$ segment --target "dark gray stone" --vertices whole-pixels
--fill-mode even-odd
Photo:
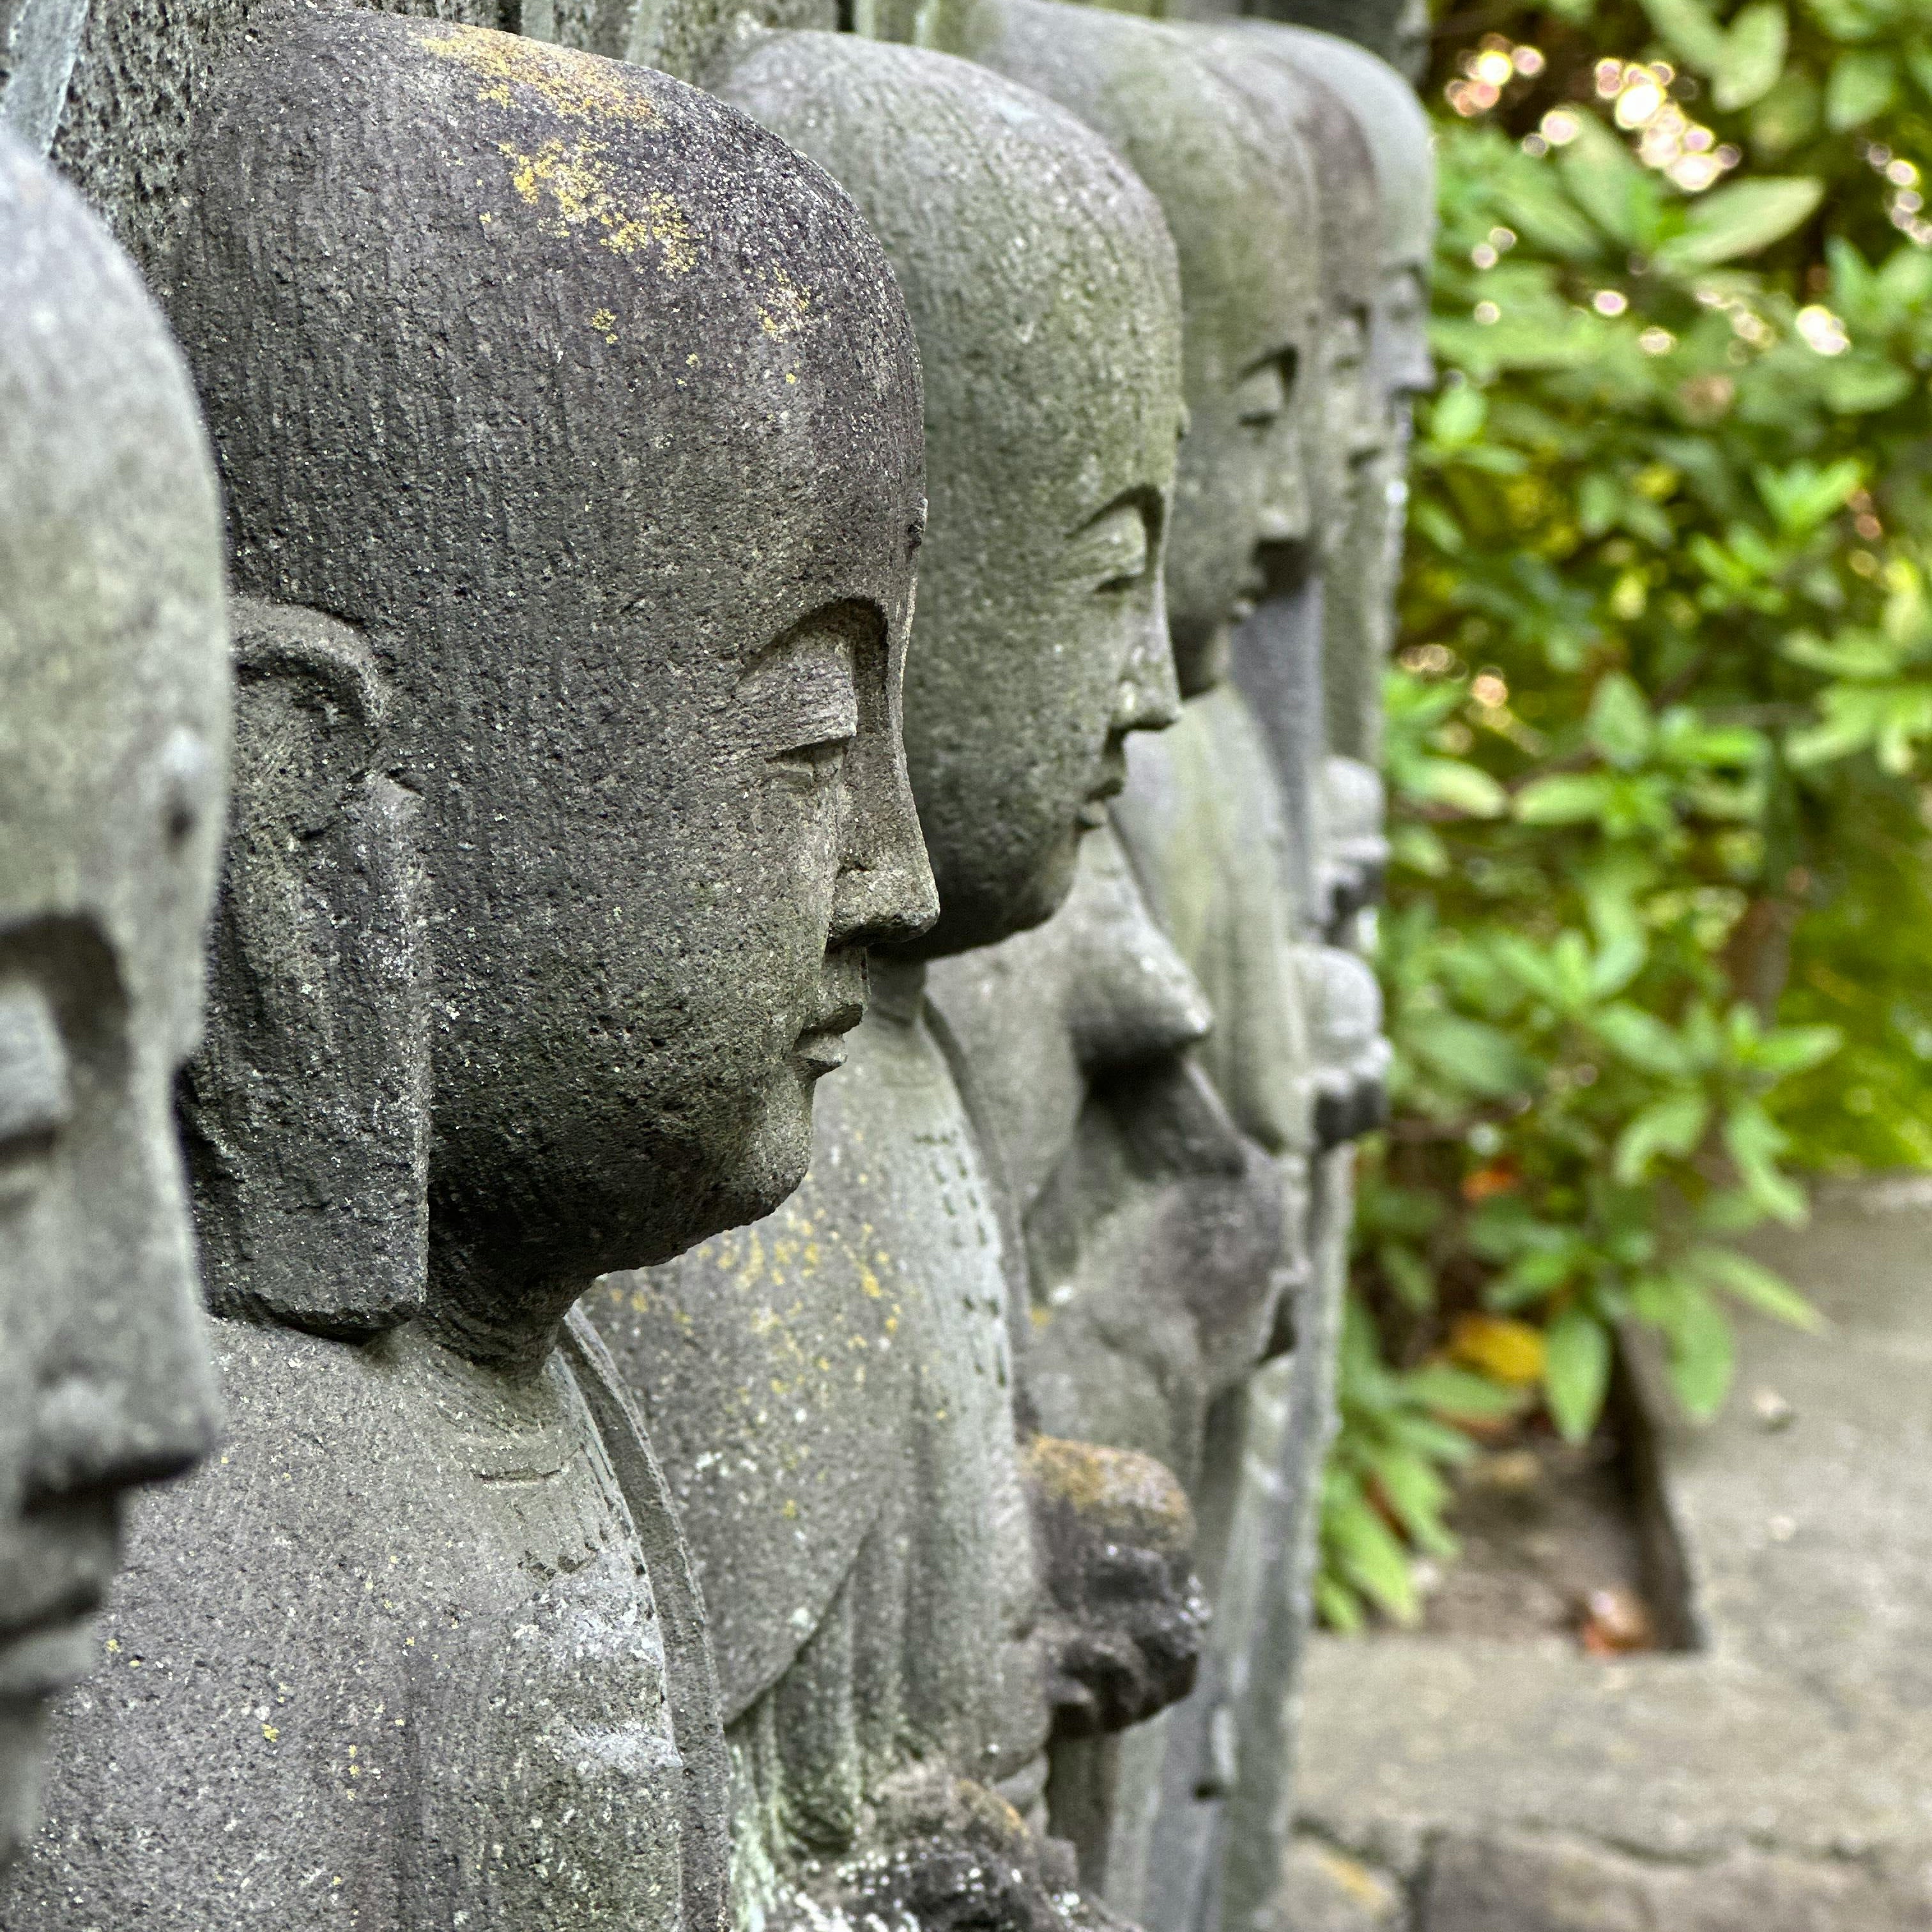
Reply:
[[[202,930],[215,888],[230,730],[218,502],[212,466],[181,358],[134,272],[69,188],[0,131],[0,1867],[32,1828],[48,1702],[94,1664],[90,1618],[110,1588],[126,1492],[186,1468],[209,1448],[218,1423],[170,1097],[174,1074],[200,1028]]]
[[[166,286],[168,258],[193,200],[188,189],[196,118],[215,86],[222,64],[246,40],[266,0],[0,0],[0,120],[57,162],[104,218],[157,288]],[[362,0],[378,11],[504,30],[656,68],[687,80],[702,80],[724,53],[735,21],[746,17],[772,26],[835,26],[836,0]]]
[[[215,1012],[188,1106],[235,1430],[226,1458],[145,1518],[101,1692],[68,1708],[48,1827],[0,1905],[7,1925],[291,1924],[714,1927],[725,1914],[728,1774],[700,1597],[642,1425],[573,1300],[605,1268],[665,1256],[783,1198],[806,1166],[812,1090],[863,1009],[865,946],[916,932],[935,910],[902,758],[898,688],[922,483],[914,343],[892,276],[850,204],[823,175],[730,107],[657,74],[475,28],[296,5],[256,16],[250,55],[228,65],[196,157],[196,220],[177,268],[174,308],[215,431],[241,585],[281,608],[244,612],[242,790],[215,950]]]
[[[1712,1864],[1676,1867],[1647,1863],[1586,1842],[1509,1834],[1483,1838],[1453,1837],[1436,1848],[1420,1893],[1416,1932],[1905,1932],[1924,1924],[1928,1895],[1911,1899],[1852,1862],[1816,1863],[1772,1852],[1742,1850]]]
[[[1119,1723],[1175,1689],[1198,1643],[1178,1491],[1144,1460],[1017,1437],[1012,1322],[1019,1253],[1011,1206],[946,1030],[925,1002],[922,968],[907,958],[877,971],[880,998],[821,1106],[819,1142],[805,1187],[774,1216],[652,1273],[614,1277],[594,1303],[627,1379],[646,1404],[719,1613],[719,1656],[738,1783],[736,1912],[746,1924],[832,1912],[1050,1925],[1070,1912],[1068,1862],[1038,1835],[1050,1721]],[[1038,925],[1066,895],[1082,838],[1103,822],[1126,734],[1173,716],[1158,567],[1181,405],[1172,248],[1146,191],[1096,138],[1050,104],[976,68],[924,50],[802,33],[748,38],[722,90],[836,176],[878,233],[905,292],[921,347],[932,496],[907,690],[908,756],[940,891],[940,922],[911,952],[946,954]]]
[[[1317,260],[1300,157],[1282,154],[1244,97],[1198,58],[1182,29],[1054,0],[949,0],[922,29],[922,35],[1048,94],[1106,137],[1139,173],[1160,203],[1176,242],[1186,318],[1183,343],[1189,425],[1181,452],[1166,561],[1170,637],[1184,695],[1207,689],[1226,671],[1226,628],[1264,587],[1263,549],[1297,545],[1306,535],[1306,506],[1292,395],[1307,364]]]
[[[1426,73],[1430,53],[1430,20],[1426,0],[1252,0],[1240,10],[1262,17],[1323,32],[1360,45],[1400,73],[1412,85],[1419,85]]]
[[[1330,139],[1326,153],[1366,154],[1323,173],[1324,206],[1347,207],[1347,232],[1325,236],[1324,266],[1332,281],[1343,263],[1350,286],[1359,286],[1360,244],[1370,234],[1378,237],[1378,252],[1372,262],[1360,362],[1355,368],[1354,429],[1350,432],[1338,416],[1334,449],[1347,460],[1336,476],[1324,542],[1324,698],[1329,751],[1374,766],[1380,756],[1382,677],[1392,646],[1407,494],[1406,480],[1413,396],[1433,386],[1426,334],[1435,217],[1434,166],[1428,121],[1412,89],[1385,63],[1335,34],[1249,23],[1229,38],[1247,42],[1252,56],[1288,67],[1340,114],[1354,140]],[[1358,206],[1364,190],[1373,192],[1372,209]]]

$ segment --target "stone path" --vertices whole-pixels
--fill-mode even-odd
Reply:
[[[1732,1401],[1708,1428],[1661,1427],[1662,1485],[1689,1564],[1698,1652],[1594,1660],[1559,1639],[1522,1644],[1421,1638],[1317,1641],[1307,1678],[1298,1840],[1289,1863],[1277,1932],[1928,1932],[1932,1927],[1932,1177],[1905,1177],[1826,1196],[1808,1229],[1762,1241],[1759,1252],[1810,1293],[1834,1324],[1821,1338],[1748,1320]]]

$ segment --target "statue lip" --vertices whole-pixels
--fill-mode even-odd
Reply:
[[[813,1073],[829,1072],[844,1064],[847,1056],[842,1037],[858,1025],[864,1017],[866,1008],[862,1000],[843,1000],[800,1033],[794,1049],[794,1057]]]
[[[1076,812],[1076,823],[1083,831],[1099,830],[1107,823],[1107,803],[1124,790],[1127,778],[1125,752],[1119,734],[1109,739],[1103,757],[1102,776]]]
[[[99,1582],[90,1581],[70,1586],[58,1598],[30,1619],[0,1633],[0,1702],[48,1698],[62,1694],[93,1673],[98,1666],[93,1618],[104,1601],[104,1590]]]

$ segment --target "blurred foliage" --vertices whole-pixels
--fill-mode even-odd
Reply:
[[[1534,1394],[1565,1436],[1587,1436],[1604,1406],[1620,1324],[1660,1331],[1678,1399],[1701,1416],[1725,1398],[1738,1307],[1808,1324],[1812,1311],[1732,1239],[1755,1222],[1803,1217],[1794,1170],[1932,1164],[1932,242],[1916,157],[1932,165],[1932,0],[1588,0],[1470,9],[1450,0],[1431,82],[1442,185],[1433,338],[1443,381],[1418,419],[1401,646],[1387,694],[1394,861],[1380,956],[1396,1055],[1390,1128],[1364,1152],[1353,1307],[1342,1366],[1342,1433],[1328,1483],[1322,1608],[1332,1622],[1416,1613],[1406,1552],[1445,1553],[1442,1471],[1463,1453],[1438,1375]]]

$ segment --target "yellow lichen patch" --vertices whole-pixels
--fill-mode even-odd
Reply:
[[[1035,1437],[1025,1450],[1026,1472],[1033,1484],[1048,1501],[1064,1503],[1093,1529],[1118,1534],[1158,1548],[1182,1552],[1192,1545],[1193,1527],[1190,1505],[1178,1483],[1162,1463],[1142,1453],[1042,1436]]]
[[[460,23],[444,22],[419,28],[416,38],[427,51],[461,65],[482,82],[477,98],[508,108],[514,102],[514,88],[526,89],[555,113],[584,120],[614,119],[650,125],[661,118],[657,106],[626,68],[579,50]]]
[[[533,154],[524,154],[510,143],[499,143],[500,150],[512,164],[512,185],[526,204],[548,211],[541,225],[544,232],[562,238],[580,234],[621,256],[634,256],[655,244],[664,268],[674,274],[687,273],[696,263],[696,242],[689,220],[671,196],[655,190],[636,190],[620,182],[602,142],[572,142],[553,136]]]
[[[810,290],[800,288],[782,266],[775,266],[761,272],[760,279],[766,284],[766,295],[759,308],[760,326],[764,333],[776,340],[796,334],[807,322],[812,298]]]

